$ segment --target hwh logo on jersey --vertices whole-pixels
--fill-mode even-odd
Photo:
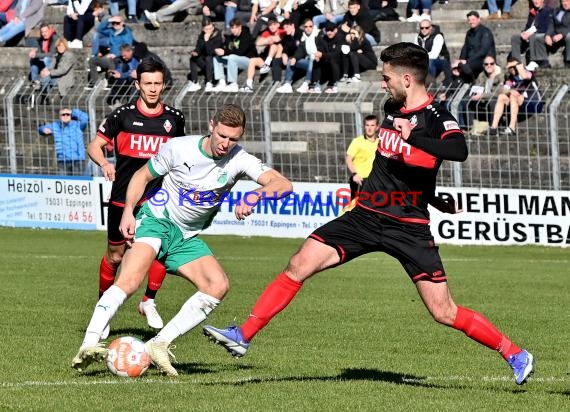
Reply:
[[[379,134],[379,140],[378,149],[381,155],[385,157],[392,158],[397,157],[402,154],[409,156],[411,155],[411,146],[402,139],[399,132],[394,130],[389,129],[381,128]]]
[[[160,149],[162,145],[168,140],[168,137],[160,136],[141,135],[137,135],[131,134],[130,145],[130,149],[133,150],[149,152],[157,153]]]

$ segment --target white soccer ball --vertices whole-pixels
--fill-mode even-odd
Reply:
[[[135,337],[127,336],[115,339],[109,346],[106,361],[108,369],[115,375],[126,377],[136,377],[140,376],[146,371],[150,364],[150,356],[144,342]]]

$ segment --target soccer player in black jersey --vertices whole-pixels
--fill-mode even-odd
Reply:
[[[165,86],[165,78],[166,68],[163,63],[153,59],[144,59],[138,64],[135,85],[140,95],[136,102],[124,105],[111,113],[99,128],[96,136],[88,146],[88,154],[93,161],[100,166],[105,178],[113,182],[111,194],[109,201],[107,226],[108,230],[108,246],[100,264],[99,298],[114,283],[116,274],[126,247],[126,241],[118,229],[122,215],[127,187],[132,175],[152,157],[168,139],[185,134],[185,120],[182,112],[165,104],[160,99]],[[156,309],[154,298],[166,275],[166,268],[156,260],[148,272],[148,282],[146,292],[139,306],[139,312],[147,317],[147,322],[152,328],[159,329],[163,328],[163,322]],[[116,160],[116,165],[107,161],[102,149],[110,143],[114,144]],[[160,181],[153,181],[147,186],[145,195],[151,190],[160,185]],[[100,338],[105,339],[110,331],[108,326]]]
[[[385,118],[379,131],[379,143],[372,171],[362,189],[357,207],[314,231],[290,260],[286,268],[264,291],[253,308],[249,317],[240,327],[232,326],[226,329],[204,326],[204,333],[235,356],[243,356],[250,345],[250,341],[269,321],[289,304],[306,280],[313,275],[330,267],[340,265],[369,252],[382,251],[398,259],[417,289],[427,309],[437,322],[461,331],[474,340],[500,353],[513,369],[516,384],[524,384],[533,369],[533,356],[516,345],[481,314],[460,306],[453,301],[447,284],[445,271],[429,227],[428,203],[434,199],[437,172],[443,160],[464,161],[467,157],[467,146],[463,135],[456,121],[450,113],[433,101],[433,97],[426,92],[425,81],[428,70],[428,54],[424,49],[411,43],[399,43],[386,48],[380,56],[384,64],[382,86],[391,96],[384,108]]]

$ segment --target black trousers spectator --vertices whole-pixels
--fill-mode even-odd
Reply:
[[[361,53],[352,52],[347,55],[343,55],[343,73],[350,75],[359,74],[364,71],[369,70],[376,69],[377,63],[369,59]]]
[[[199,72],[203,73],[206,81],[207,82],[213,83],[213,72],[214,74],[213,65],[213,56],[191,56],[190,59],[190,71],[189,78],[192,82],[197,83],[198,81],[198,76]]]
[[[483,70],[483,59],[473,59],[467,61],[467,64],[460,63],[458,66],[460,71],[460,75],[462,79],[465,83],[472,83],[479,75]]]
[[[341,79],[341,60],[340,55],[334,55],[321,61],[322,71],[322,81],[327,81],[327,85],[330,87],[334,86],[337,81]]]
[[[78,40],[82,40],[83,36],[93,28],[94,24],[94,17],[92,13],[88,11],[83,15],[79,15],[77,21],[68,16],[64,16],[64,22],[63,26],[64,34],[65,39],[69,41]]]

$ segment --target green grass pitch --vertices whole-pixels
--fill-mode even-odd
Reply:
[[[179,378],[173,379],[161,376],[156,369],[150,369],[139,379],[113,377],[101,363],[80,374],[70,367],[97,299],[99,261],[105,245],[105,233],[0,228],[1,271],[0,410],[75,411],[79,410],[302,411],[377,410],[492,411],[557,411],[570,409],[569,312],[570,304],[568,281],[570,261],[567,249],[532,247],[456,247],[444,245],[440,248],[455,301],[483,313],[513,340],[535,354],[536,373],[526,386],[516,386],[509,367],[498,354],[477,344],[459,332],[434,323],[398,262],[383,253],[371,254],[310,279],[289,307],[256,337],[247,356],[237,361],[221,348],[210,343],[198,328],[175,341]],[[204,237],[231,278],[231,291],[207,322],[222,327],[235,319],[242,321],[264,287],[277,275],[303,240],[215,236]],[[146,340],[154,335],[136,309],[142,289],[121,308],[112,323],[111,338],[129,334]],[[170,319],[195,289],[182,278],[168,276],[156,299],[164,320]]]

